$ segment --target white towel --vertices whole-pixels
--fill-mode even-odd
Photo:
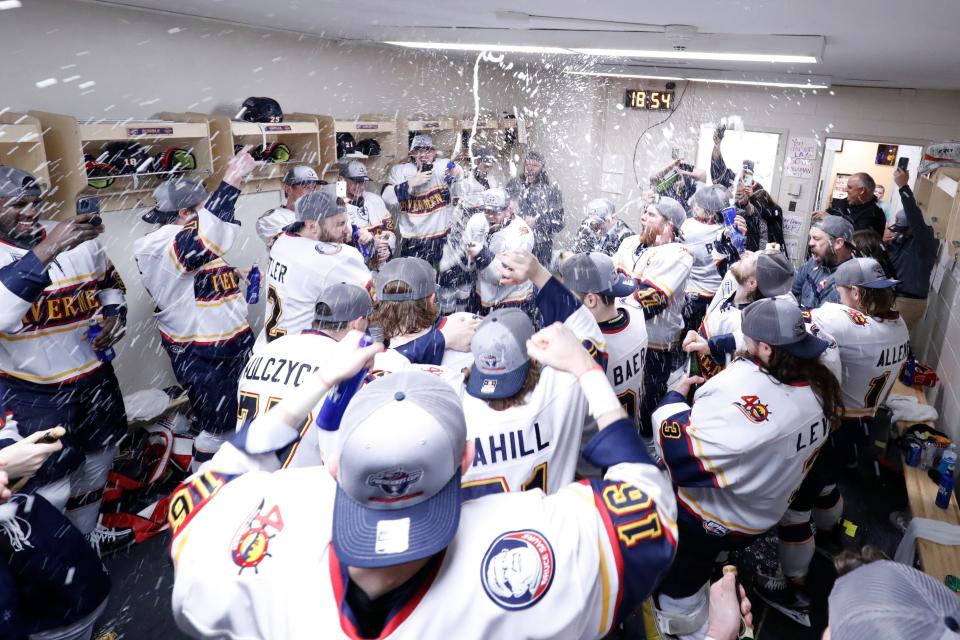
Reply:
[[[885,402],[886,406],[893,412],[893,421],[905,421],[918,422],[935,421],[938,417],[938,413],[933,406],[919,403],[915,397],[898,395],[889,395]]]
[[[905,533],[895,553],[894,560],[912,567],[916,550],[916,539],[920,538],[944,545],[960,545],[960,526],[953,525],[940,521],[923,518],[913,518],[909,524]]]

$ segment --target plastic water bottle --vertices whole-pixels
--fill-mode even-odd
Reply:
[[[950,444],[946,450],[942,454],[937,471],[938,477],[942,478],[943,474],[947,473],[948,468],[955,467],[957,459],[956,444]]]
[[[258,267],[255,263],[251,267],[247,278],[248,282],[245,294],[245,297],[248,304],[258,304],[260,296],[261,274]]]
[[[329,391],[323,403],[316,419],[317,426],[324,431],[333,432],[338,430],[345,410],[350,401],[357,391],[368,372],[365,367],[351,378],[342,381]],[[363,348],[374,343],[373,337],[365,335],[360,338],[359,346]]]
[[[911,354],[908,358],[903,368],[903,371],[901,377],[901,382],[907,386],[912,386],[914,381],[917,362],[915,358]]]
[[[448,173],[444,175],[444,180],[447,185],[451,185],[454,181],[454,177]],[[453,170],[456,166],[455,161],[449,160],[446,166],[447,171]]]
[[[102,326],[96,318],[91,318],[88,323],[87,339],[92,345],[95,340],[102,332]],[[98,350],[94,349],[94,351],[100,361],[105,363],[113,360],[116,356],[115,350],[111,346],[104,350]]]
[[[937,507],[944,509],[948,508],[954,485],[954,479],[955,463],[950,463],[941,477],[935,503]]]
[[[359,241],[359,227],[356,225],[352,225],[352,242],[354,247],[358,249],[365,260],[367,260],[372,256],[373,248],[370,244],[364,244]]]
[[[730,235],[731,241],[739,253],[743,253],[745,246],[745,238],[735,225],[736,209],[734,206],[726,207],[722,212],[725,226],[730,230]]]

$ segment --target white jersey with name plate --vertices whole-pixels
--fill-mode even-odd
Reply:
[[[819,449],[827,440],[829,429],[817,398],[808,383],[780,384],[749,359],[738,359],[696,391],[692,410],[678,393],[670,391],[653,415],[656,446],[677,488],[678,505],[703,523],[705,531],[721,535],[734,532],[752,535],[762,534],[781,519]]]
[[[686,285],[686,292],[695,294],[705,297],[713,297],[723,280],[716,264],[726,259],[725,255],[714,250],[714,246],[719,240],[724,228],[721,224],[706,224],[694,218],[688,218],[681,227],[681,233],[684,245],[693,256],[694,261]]]
[[[495,257],[479,274],[477,285],[482,306],[487,308],[514,303],[519,303],[532,297],[533,293],[533,286],[528,280],[518,284],[501,284],[500,258]],[[534,233],[521,217],[515,216],[509,223],[488,235],[487,248],[495,256],[507,251],[532,251],[534,244]],[[482,228],[482,223],[477,220],[478,216],[485,219],[484,214],[476,213],[467,224],[468,228]]]
[[[455,186],[446,182],[445,177],[448,160],[438,157],[434,160],[431,178],[424,184],[414,187],[408,187],[407,181],[417,174],[417,165],[411,162],[397,164],[391,168],[383,194],[383,199],[388,207],[394,208],[398,211],[397,226],[404,239],[424,240],[441,237],[446,234],[449,228],[453,205],[451,191]]]
[[[839,303],[826,303],[820,307],[809,311],[810,330],[815,336],[825,331],[837,344],[842,371],[842,388],[845,417],[873,417],[878,406],[886,400],[910,351],[909,332],[903,319],[895,312],[889,317],[873,317]]]
[[[358,250],[347,244],[320,242],[291,233],[285,232],[277,238],[270,252],[269,265],[266,272],[266,291],[267,301],[264,327],[257,339],[255,350],[264,344],[287,334],[294,334],[309,329],[314,319],[316,304],[323,290],[332,285],[342,283],[354,285],[373,291],[373,283],[371,274]]]

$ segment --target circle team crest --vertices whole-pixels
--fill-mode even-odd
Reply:
[[[519,610],[533,606],[545,595],[551,586],[555,570],[555,556],[549,541],[539,532],[532,530],[522,530],[502,534],[493,541],[484,556],[481,566],[481,580],[486,593],[494,603],[506,610]]]

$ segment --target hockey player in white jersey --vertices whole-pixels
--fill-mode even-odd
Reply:
[[[722,211],[728,204],[724,188],[716,185],[701,185],[690,200],[692,216],[681,225],[680,234],[683,244],[695,258],[686,286],[686,302],[683,313],[686,330],[697,330],[709,305],[717,291],[728,268],[741,258],[728,237],[728,233],[722,223]]]
[[[480,313],[485,315],[496,309],[515,307],[530,313],[534,306],[533,287],[529,281],[510,282],[503,277],[499,255],[508,251],[531,252],[534,247],[534,234],[524,219],[514,213],[513,204],[504,189],[491,189],[484,193],[484,217],[489,225],[487,237],[483,243],[473,242],[467,247],[467,251],[476,264],[478,272],[477,289],[480,300]]]
[[[472,498],[499,492],[537,489],[551,494],[573,480],[580,454],[581,435],[587,419],[586,400],[575,379],[568,374],[532,361],[526,351],[526,343],[535,332],[532,320],[520,309],[499,309],[484,318],[471,343],[473,362],[466,382],[463,403],[468,435],[474,440],[476,452],[472,466],[463,477],[465,496]],[[588,309],[538,262],[531,252],[503,254],[503,274],[517,281],[528,280],[538,289],[536,301],[545,326],[560,321],[581,340],[602,367],[605,363],[605,352],[598,326]]]
[[[223,258],[236,239],[239,228],[234,211],[242,182],[257,164],[245,149],[229,161],[222,183],[210,197],[199,181],[169,180],[155,189],[156,206],[142,218],[160,227],[134,242],[133,252],[144,286],[156,303],[156,315],[162,343],[169,356],[177,380],[187,389],[200,433],[194,440],[194,466],[211,457],[234,426],[237,382],[254,340],[247,318],[247,304],[240,286],[239,274]]]
[[[491,150],[485,147],[474,146],[471,151],[473,162],[473,170],[465,172],[464,178],[458,182],[455,197],[461,198],[470,194],[481,194],[489,189],[501,187],[500,181],[491,172],[496,163],[496,159]]]
[[[717,553],[744,548],[780,520],[818,453],[842,415],[841,391],[832,372],[816,360],[829,344],[806,332],[800,310],[792,299],[781,297],[754,302],[743,311],[743,328],[749,358],[737,360],[697,390],[691,409],[685,397],[692,383],[702,382],[703,378],[687,378],[664,398],[654,415],[657,448],[678,492],[680,541],[677,557],[654,602],[658,626],[669,637],[703,639],[706,628],[707,587]]]
[[[662,196],[657,202],[647,207],[640,220],[642,227],[640,234],[625,239],[613,259],[618,269],[636,280],[639,285],[630,303],[641,309],[646,319],[646,327],[649,341],[645,365],[644,390],[640,414],[642,436],[648,439],[652,437],[650,417],[659,400],[666,392],[667,381],[671,373],[681,365],[682,358],[681,343],[683,327],[682,309],[684,304],[686,283],[693,265],[693,255],[677,239],[676,233],[687,218],[683,207],[674,199]]]
[[[44,205],[41,185],[35,177],[15,167],[0,165],[0,404],[19,424],[19,435],[24,437],[60,425],[67,429],[61,453],[48,459],[25,488],[26,493],[38,490],[86,535],[94,531],[109,468],[119,440],[125,436],[127,428],[122,396],[113,368],[103,352],[125,335],[126,307],[124,284],[97,238],[104,230],[98,214],[82,214],[58,223],[39,219]],[[86,336],[91,323],[101,324],[102,332],[92,343]]]
[[[592,251],[597,251],[610,256],[614,255],[625,238],[635,234],[633,230],[621,219],[617,215],[616,208],[613,202],[607,198],[598,198],[588,202],[584,211],[584,219],[579,229],[572,249],[574,253],[588,253]]]
[[[312,166],[300,165],[290,168],[285,174],[282,181],[282,190],[285,205],[268,210],[258,218],[255,226],[257,234],[269,250],[277,238],[286,227],[296,222],[295,204],[298,199],[307,193],[311,193],[324,183]]]
[[[872,258],[852,258],[838,266],[832,277],[842,303],[827,303],[806,313],[810,331],[815,335],[827,334],[837,342],[841,366],[844,415],[842,426],[834,433],[779,526],[781,567],[788,583],[780,585],[770,579],[757,583],[760,596],[773,604],[803,613],[809,602],[803,588],[815,547],[812,522],[816,524],[817,542],[836,554],[842,551],[841,536],[838,523],[843,512],[843,500],[837,485],[840,468],[858,463],[857,448],[866,444],[876,409],[885,401],[910,351],[909,332],[904,321],[893,308],[897,281],[886,277],[880,264]]]
[[[741,330],[742,310],[756,299],[788,295],[792,286],[796,270],[786,255],[778,251],[748,252],[729,268],[737,282],[737,289],[728,295],[717,305],[708,310],[698,331],[688,331],[683,343],[683,349],[697,359],[699,375],[707,380],[717,374],[731,362],[737,352],[743,350],[744,342]]]
[[[473,362],[469,355],[470,341],[480,321],[472,314],[463,313],[441,316],[437,301],[436,272],[427,261],[413,257],[395,258],[387,263],[376,276],[376,302],[370,323],[379,329],[388,347],[399,351],[412,362],[420,364],[447,365],[459,370]]]
[[[410,161],[394,166],[390,171],[382,197],[388,206],[398,211],[397,225],[401,236],[400,255],[418,257],[426,260],[435,267],[439,264],[445,237],[448,231],[453,203],[452,194],[456,188],[455,183],[463,178],[463,171],[458,165],[448,168],[449,160],[439,157],[430,136],[425,134],[416,134],[410,143]]]
[[[344,282],[373,290],[372,277],[359,251],[348,244],[351,230],[349,217],[342,201],[323,191],[317,191],[302,196],[296,203],[297,222],[287,228],[271,247],[267,278],[267,302],[263,329],[257,339],[257,348],[284,335],[298,333],[310,327],[319,293],[332,284]]]
[[[473,243],[482,244],[488,235],[489,224],[483,214],[483,192],[465,194],[460,197],[454,209],[450,229],[446,237],[438,270],[438,301],[441,311],[445,314],[467,311],[474,312],[478,310],[477,277],[477,265],[471,260],[467,250],[468,246]]]
[[[364,256],[371,269],[375,269],[389,260],[396,248],[396,237],[392,230],[393,220],[382,198],[376,193],[366,190],[369,179],[367,167],[357,159],[340,165],[339,178],[344,181],[346,189],[346,209],[353,228],[352,243]]]
[[[277,469],[276,457],[267,454],[297,439],[296,428],[329,387],[355,373],[378,349],[346,350],[360,334],[337,343],[345,349],[330,360],[335,367],[260,418],[270,430],[261,438],[239,437],[172,496],[170,518],[174,535],[171,552],[176,568],[172,610],[179,627],[193,637],[294,638],[317,636],[328,638],[601,638],[651,593],[672,560],[676,536],[674,499],[668,479],[651,463],[604,376],[569,330],[554,325],[534,335],[527,349],[542,365],[561,369],[578,378],[602,431],[587,453],[596,466],[609,468],[605,478],[569,485],[552,496],[538,491],[505,494],[464,502],[459,479],[475,458],[457,394],[441,380],[420,372],[403,372],[380,378],[358,391],[342,419],[343,441],[334,479],[326,468]]]
[[[648,341],[645,319],[642,312],[634,306],[626,303],[622,299],[631,297],[636,289],[636,281],[617,272],[611,258],[600,252],[573,255],[561,265],[560,272],[564,285],[574,293],[591,313],[597,322],[606,346],[607,360],[606,372],[608,379],[629,417],[637,423],[643,390],[644,366]],[[590,441],[586,433],[584,443]]]

